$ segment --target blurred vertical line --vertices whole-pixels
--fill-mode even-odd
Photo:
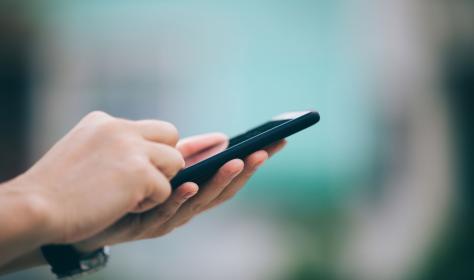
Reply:
[[[447,21],[443,49],[443,69],[446,97],[449,102],[450,110],[453,115],[452,131],[455,140],[456,168],[456,183],[455,187],[459,193],[459,199],[455,218],[452,222],[450,234],[446,238],[445,244],[437,251],[429,268],[422,278],[431,280],[442,279],[474,279],[474,175],[473,171],[474,165],[474,128],[473,124],[474,114],[474,1],[459,0],[457,1],[444,1],[444,9]]]
[[[11,178],[17,175],[25,169],[27,158],[27,142],[29,113],[28,106],[28,101],[30,97],[30,82],[31,78],[30,65],[30,51],[32,30],[28,14],[28,1],[9,1],[5,0],[0,2],[0,129],[1,133],[0,140],[0,182]]]

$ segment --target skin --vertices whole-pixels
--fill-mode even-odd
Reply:
[[[188,222],[195,216],[232,198],[247,182],[255,172],[269,157],[283,148],[286,142],[281,141],[263,150],[256,152],[249,156],[245,160],[235,159],[226,163],[208,183],[203,186],[200,192],[197,184],[190,182],[181,185],[164,204],[144,213],[127,215],[111,227],[94,237],[76,244],[76,248],[87,252],[101,247],[135,240],[155,238],[168,234],[176,228]],[[190,159],[199,154],[199,150],[207,150],[210,146],[219,145],[224,149],[227,144],[227,137],[222,134],[208,134],[185,140],[178,144],[178,149],[182,152],[185,159]],[[199,158],[207,158],[204,153]]]
[[[46,264],[38,248],[46,244],[73,244],[79,251],[87,253],[104,246],[163,236],[187,222],[197,215],[230,199],[244,186],[258,168],[271,156],[283,148],[286,142],[281,141],[251,155],[244,160],[236,159],[227,162],[208,183],[201,187],[191,182],[185,183],[172,193],[169,181],[179,170],[224,149],[227,145],[227,137],[219,133],[200,135],[177,141],[179,137],[175,128],[170,123],[149,120],[136,122],[114,118],[102,112],[94,112],[85,117],[74,129],[54,146],[39,162],[23,175],[0,186],[0,220],[12,221],[6,213],[23,213],[4,230],[0,231],[0,274]]]

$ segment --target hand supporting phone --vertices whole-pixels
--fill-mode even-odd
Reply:
[[[317,123],[320,119],[319,113],[313,111],[306,111],[302,112],[291,112],[282,114],[274,118],[270,121],[233,138],[229,140],[229,144],[227,149],[213,156],[184,169],[177,174],[171,181],[172,188],[174,189],[186,182],[194,182],[200,185],[204,183],[211,178],[217,172],[220,167],[230,160],[238,158],[242,159],[251,154],[275,142],[307,128]]]

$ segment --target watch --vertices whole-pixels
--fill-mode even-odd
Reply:
[[[83,254],[70,245],[48,245],[41,247],[42,253],[47,262],[51,265],[51,271],[60,279],[72,279],[95,272],[105,267],[109,258],[109,247],[103,247],[91,253]]]

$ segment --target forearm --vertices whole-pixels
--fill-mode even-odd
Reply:
[[[48,227],[49,226],[46,208],[48,204],[41,197],[31,189],[16,180],[0,185],[0,268],[15,259],[43,245],[55,241]]]

